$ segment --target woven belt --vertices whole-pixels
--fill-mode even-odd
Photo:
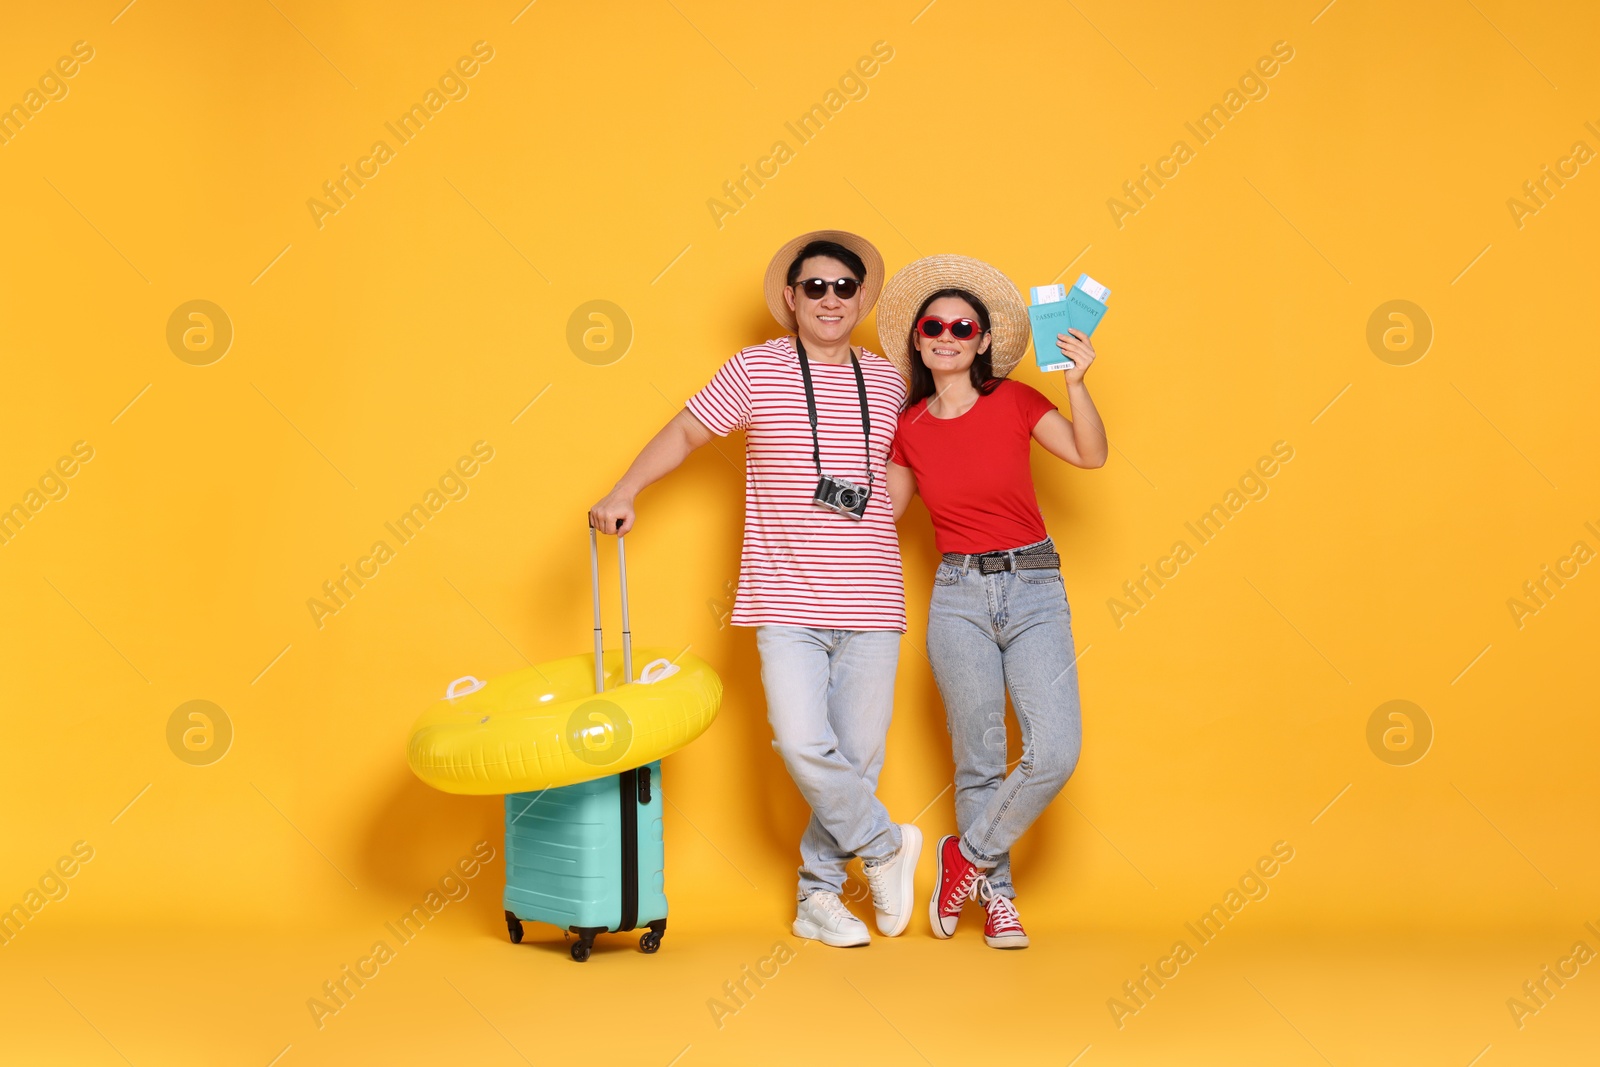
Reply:
[[[976,554],[945,553],[942,557],[943,562],[962,567],[975,566],[980,574],[986,574],[1025,569],[1059,569],[1060,557],[1056,552],[1031,549],[1027,551],[1011,552],[1007,551]]]

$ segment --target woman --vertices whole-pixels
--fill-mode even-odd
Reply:
[[[1103,466],[1108,448],[1103,426],[1083,380],[1096,355],[1086,336],[1075,330],[1054,340],[1075,366],[1063,372],[1071,419],[1035,389],[1007,377],[1025,353],[1030,322],[1018,290],[997,269],[971,258],[947,255],[924,258],[904,268],[888,284],[880,302],[879,327],[883,348],[910,380],[909,400],[901,416],[886,479],[897,519],[916,492],[928,506],[942,560],[935,575],[928,625],[928,653],[946,709],[955,762],[955,805],[960,836],[945,836],[937,849],[938,877],[929,912],[936,937],[951,937],[967,899],[980,901],[986,910],[985,941],[994,948],[1023,948],[1029,944],[1015,904],[1008,851],[1062,788],[1076,766],[1082,738],[1070,614],[1055,550],[1042,521],[1030,470],[1030,440],[1075,467]],[[1008,689],[1021,732],[1023,754],[1016,768],[1006,774],[1005,696]]]

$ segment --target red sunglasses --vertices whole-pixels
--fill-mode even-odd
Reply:
[[[960,318],[952,320],[945,320],[929,314],[918,320],[914,328],[923,336],[930,339],[940,338],[946,330],[957,340],[969,340],[983,332],[981,324],[971,318]]]

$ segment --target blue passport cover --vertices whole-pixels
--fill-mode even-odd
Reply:
[[[1106,311],[1107,306],[1075,286],[1067,290],[1065,301],[1032,305],[1028,308],[1032,330],[1037,364],[1042,372],[1070,368],[1073,364],[1061,354],[1055,343],[1056,335],[1067,332],[1068,327],[1078,329],[1087,336],[1091,336]]]

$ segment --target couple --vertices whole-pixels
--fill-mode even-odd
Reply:
[[[882,257],[868,241],[845,231],[803,234],[780,249],[766,270],[765,299],[787,335],[738,352],[645,447],[612,491],[591,509],[590,524],[604,533],[627,533],[635,522],[634,498],[716,435],[746,432],[746,517],[733,624],[755,627],[774,747],[813,812],[802,839],[795,935],[838,947],[868,944],[868,928],[840,900],[849,858],[861,857],[881,934],[896,937],[910,923],[922,836],[915,824],[896,824],[874,793],[885,752],[905,606],[896,521],[919,491],[929,509],[942,559],[934,578],[927,644],[954,747],[957,835],[939,841],[930,917],[936,937],[950,938],[968,900],[984,906],[986,943],[1001,948],[1026,947],[1008,863],[1009,849],[1066,783],[1078,760],[1081,732],[1070,615],[1056,556],[1037,505],[1029,464],[1030,441],[1076,467],[1099,467],[1107,457],[1106,433],[1082,379],[1096,353],[1076,332],[1054,340],[1076,366],[1064,372],[1071,420],[1033,388],[1008,378],[1029,343],[1029,316],[1015,285],[979,260],[947,255],[918,259],[886,284]],[[886,359],[850,345],[852,331],[883,292],[878,331]],[[1007,775],[1004,710],[1009,689],[1024,747],[1019,764]],[[857,484],[866,500],[827,490],[830,478]]]

